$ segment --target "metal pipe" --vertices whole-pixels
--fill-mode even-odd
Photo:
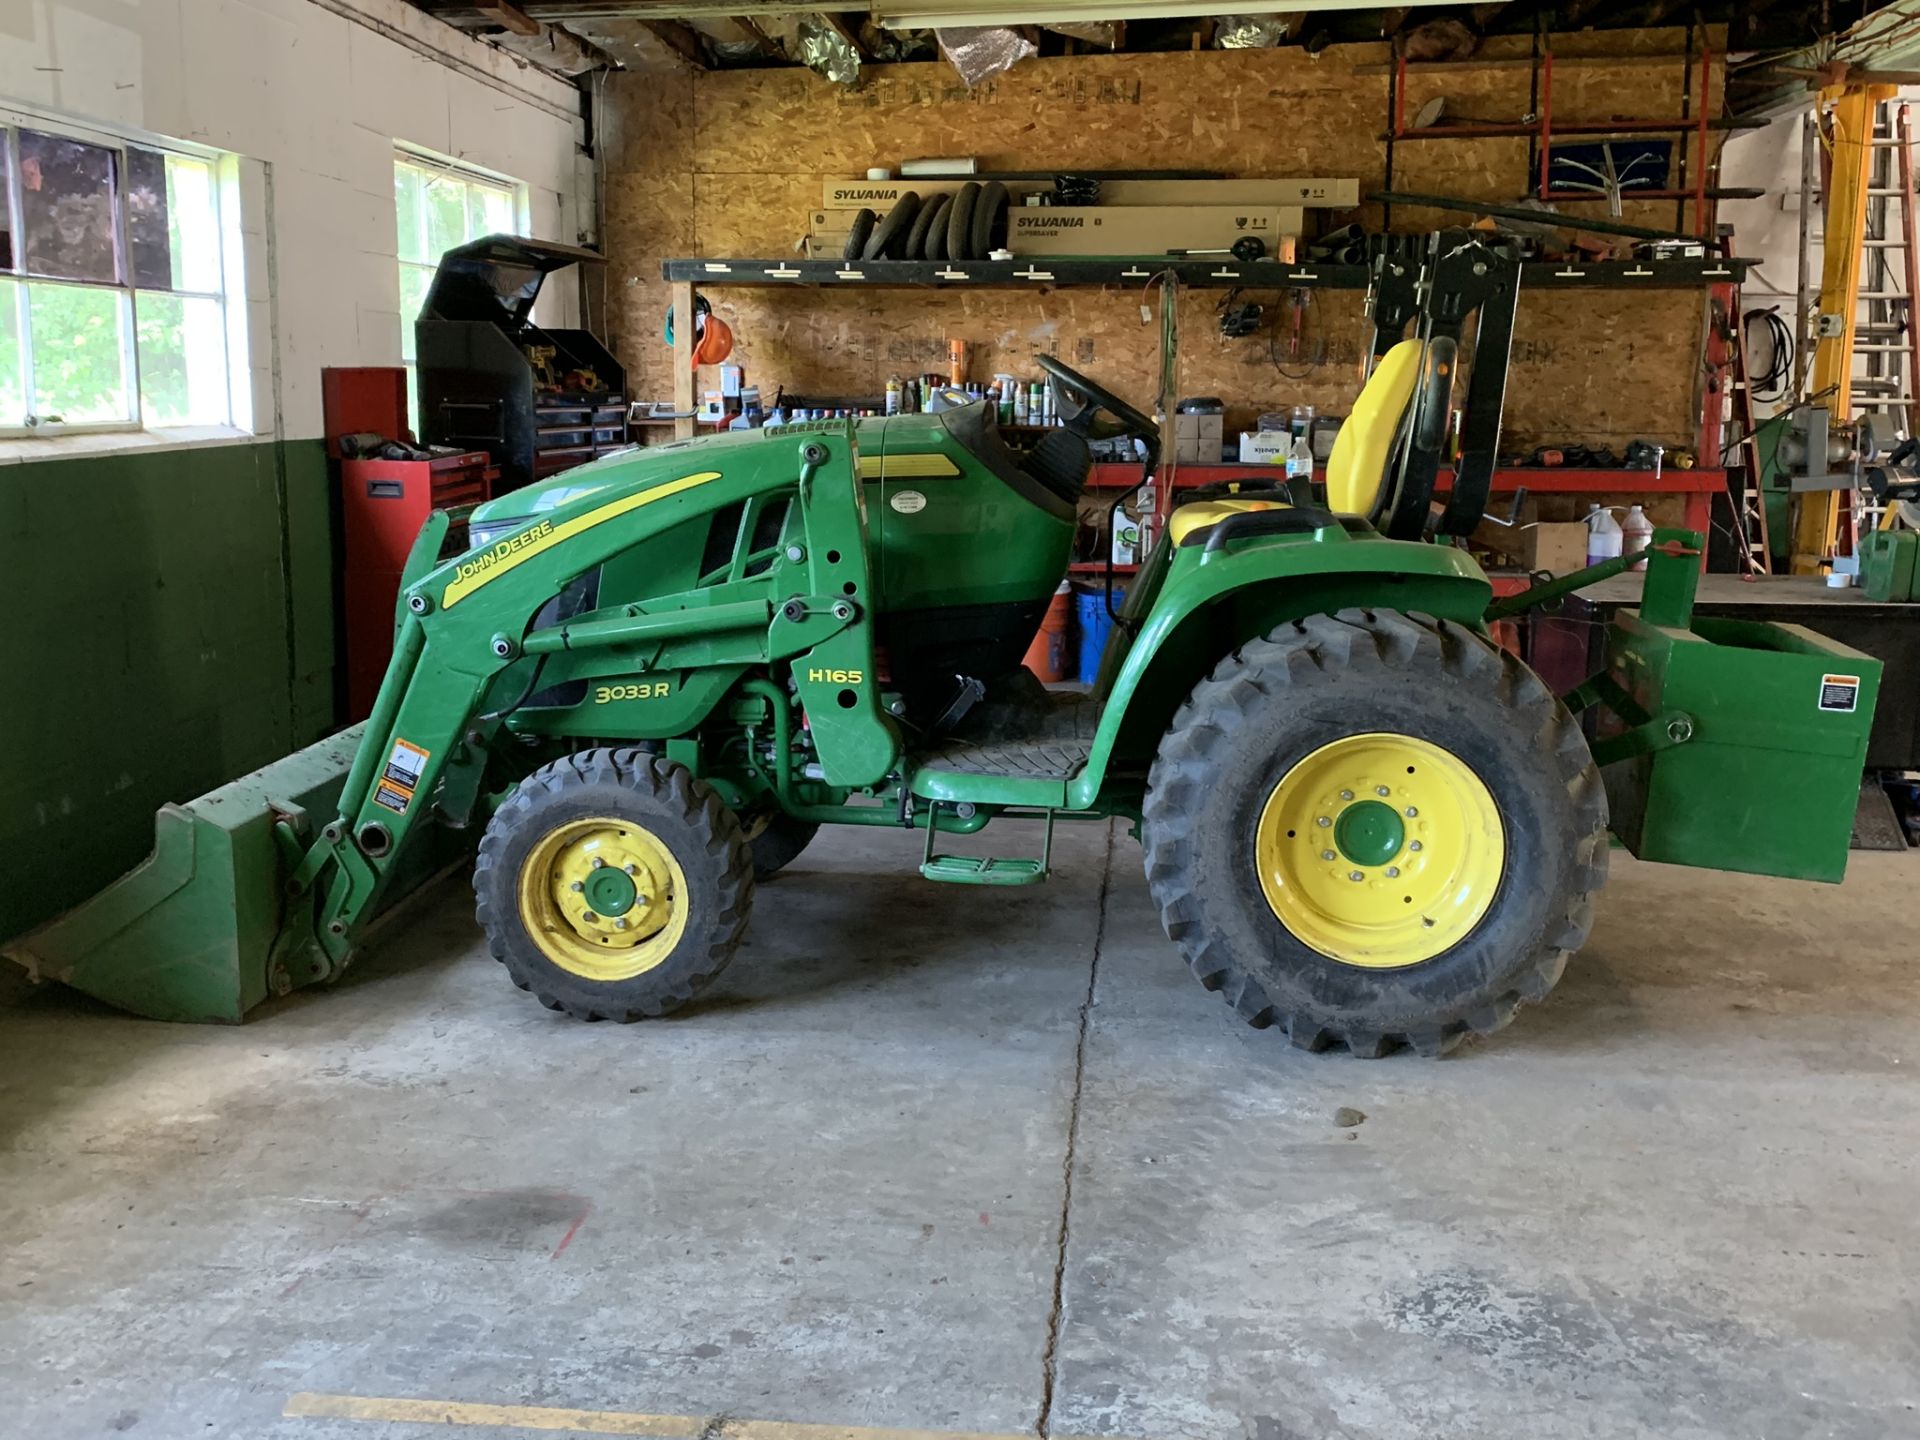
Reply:
[[[771,621],[771,608],[766,601],[747,601],[724,605],[626,616],[561,625],[532,632],[520,646],[524,654],[539,654],[588,649],[627,642],[673,639],[738,630],[764,629]]]

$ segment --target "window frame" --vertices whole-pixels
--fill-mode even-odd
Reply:
[[[30,417],[33,400],[33,353],[29,285],[58,285],[102,291],[118,295],[122,365],[131,415],[126,419],[10,425],[0,420],[0,440],[49,439],[77,435],[164,433],[172,429],[233,428],[238,408],[235,391],[236,362],[232,318],[235,298],[231,290],[147,289],[136,284],[127,219],[128,150],[136,148],[202,162],[212,169],[211,199],[213,230],[219,250],[214,271],[225,283],[235,272],[225,168],[229,152],[155,136],[102,130],[10,104],[0,104],[0,145],[4,145],[5,204],[15,267],[0,271],[0,285],[11,285],[23,384]],[[20,132],[24,129],[113,151],[115,159],[113,230],[116,272],[125,278],[111,282],[32,275],[25,268],[25,221],[21,177]],[[140,371],[138,296],[143,293],[213,301],[219,304],[226,351],[223,380],[228,398],[225,420],[159,425],[146,423]]]

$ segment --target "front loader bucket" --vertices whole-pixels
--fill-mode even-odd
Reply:
[[[331,820],[362,733],[358,725],[249,774],[183,805],[167,804],[156,815],[154,852],[136,868],[81,905],[0,950],[39,978],[60,981],[125,1010],[161,1020],[239,1022],[250,1008],[274,992],[275,946],[288,915],[287,882],[291,867],[273,831],[278,819],[309,817],[301,828],[305,842]]]

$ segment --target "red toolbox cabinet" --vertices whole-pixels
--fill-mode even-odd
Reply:
[[[442,559],[466,549],[466,515],[490,497],[499,474],[486,451],[474,451],[421,461],[341,460],[345,647],[348,723],[365,718],[370,712],[391,657],[398,590],[408,554],[431,510],[453,511],[454,521],[442,551]]]

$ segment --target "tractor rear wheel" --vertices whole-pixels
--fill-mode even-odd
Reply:
[[[481,841],[473,877],[477,916],[495,956],[520,988],[531,991],[543,1004],[582,1019],[630,1020],[661,1015],[685,1003],[713,980],[733,956],[752,906],[752,854],[736,819],[713,790],[681,766],[635,749],[599,748],[568,755],[535,771],[496,812]]]
[[[1609,858],[1605,791],[1576,721],[1531,670],[1463,625],[1388,611],[1349,610],[1290,623],[1223,660],[1182,706],[1159,749],[1143,809],[1147,877],[1165,927],[1199,979],[1255,1026],[1283,1026],[1295,1044],[1317,1051],[1339,1041],[1368,1058],[1405,1044],[1430,1055],[1506,1025],[1522,1002],[1544,997],[1587,935]]]
[[[819,823],[798,820],[777,809],[746,824],[756,883],[768,880],[799,856],[808,846],[820,828]]]

